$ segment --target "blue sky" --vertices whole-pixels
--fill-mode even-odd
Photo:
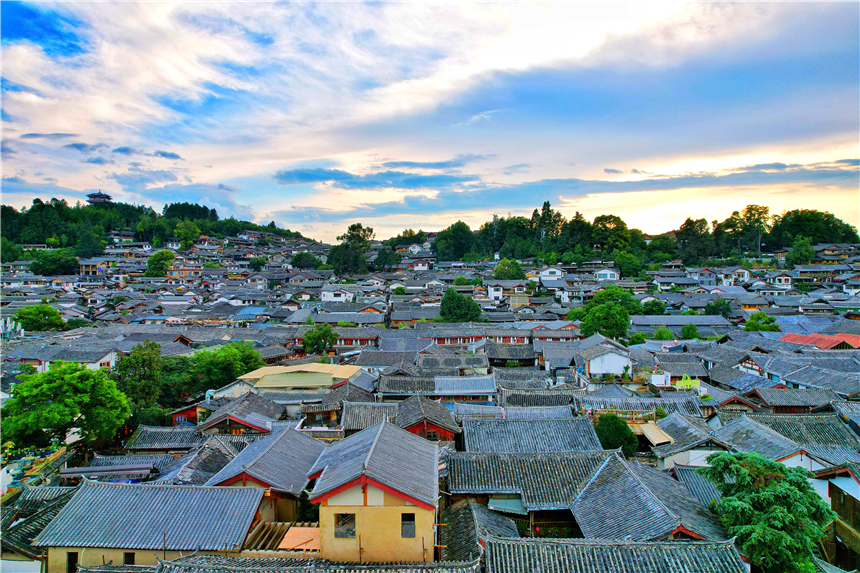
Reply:
[[[330,241],[355,220],[374,227],[380,236],[391,236],[406,227],[437,230],[460,218],[474,227],[496,214],[527,214],[547,200],[567,215],[617,213],[633,226],[654,234],[675,228],[688,216],[722,219],[749,203],[768,204],[774,213],[799,207],[826,209],[855,225],[860,224],[860,40],[858,3],[413,4],[401,3],[79,3],[43,4],[2,1],[2,202],[22,208],[35,197],[77,200],[99,188],[121,200],[161,207],[165,202],[192,201],[218,208],[219,213],[279,224]]]

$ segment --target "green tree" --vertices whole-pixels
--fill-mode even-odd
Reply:
[[[15,319],[25,331],[62,331],[67,329],[67,325],[63,320],[59,311],[47,304],[40,304],[22,307],[15,313]]]
[[[204,268],[207,269],[220,269],[224,268],[219,264],[215,262],[211,261],[209,261],[204,264]]]
[[[697,326],[691,323],[682,327],[681,335],[682,339],[689,340],[694,339],[698,339],[699,337]]]
[[[79,318],[70,318],[66,323],[65,330],[73,330],[78,328],[87,327],[93,325],[89,321]]]
[[[740,548],[750,561],[765,573],[797,573],[813,571],[811,557],[813,549],[824,536],[824,527],[837,517],[809,482],[810,472],[800,467],[790,468],[755,453],[732,453],[722,452],[709,455],[707,460],[710,465],[696,470],[712,482],[722,497],[711,508],[725,527],[728,536],[736,537]]]
[[[664,315],[665,313],[666,305],[658,300],[651,300],[642,305],[642,313],[645,315]]]
[[[591,307],[598,306],[607,303],[612,303],[622,306],[629,315],[637,315],[642,314],[643,310],[640,301],[627,291],[617,286],[612,285],[596,293],[586,306],[586,312],[591,305]]]
[[[196,377],[192,374],[193,362],[186,356],[169,356],[162,359],[163,363],[161,371],[161,389],[159,399],[160,404],[173,407],[179,406],[181,399],[205,389]]]
[[[367,251],[374,236],[374,232],[373,228],[365,227],[360,223],[354,223],[348,227],[348,230],[342,235],[337,237],[338,241],[348,244],[357,248],[363,252]]]
[[[759,311],[752,314],[745,324],[744,331],[755,331],[780,332],[779,326],[775,323],[776,319],[763,311]]]
[[[398,286],[393,289],[392,294],[399,296],[402,296],[407,294],[406,288],[402,286]]]
[[[318,324],[306,332],[303,338],[303,347],[305,352],[315,354],[323,354],[334,345],[338,338],[337,334],[329,324]]]
[[[769,208],[765,206],[753,205],[749,205],[744,208],[741,215],[742,217],[743,229],[754,242],[757,254],[761,255],[762,238],[764,233],[770,230],[770,223]]]
[[[732,309],[731,302],[727,299],[718,298],[706,304],[704,311],[706,315],[716,316],[717,315],[723,316],[724,318],[728,319],[734,316],[734,310]]]
[[[623,277],[626,278],[636,277],[644,267],[638,257],[628,252],[619,250],[614,253],[614,261],[616,266]]]
[[[835,217],[833,214],[812,209],[796,209],[773,217],[773,223],[770,234],[775,247],[782,247],[790,245],[796,237],[801,235],[809,238],[812,244],[827,243],[860,243],[856,228]]]
[[[163,363],[160,344],[147,340],[134,346],[129,354],[121,358],[115,368],[112,376],[116,383],[119,390],[125,394],[135,410],[154,407],[158,400],[161,389],[161,374]]]
[[[191,374],[197,378],[201,388],[210,389],[217,389],[236,380],[241,375],[264,366],[264,362],[261,356],[250,343],[242,341],[230,343],[218,348],[202,350],[197,352],[191,357],[192,363]]]
[[[624,307],[615,303],[607,302],[588,309],[580,325],[581,334],[586,337],[599,333],[604,336],[617,339],[626,338],[629,321],[629,315]]]
[[[315,269],[321,265],[321,261],[311,253],[307,252],[300,252],[291,259],[290,263],[292,267],[303,269]]]
[[[794,268],[797,264],[809,264],[815,258],[816,253],[811,241],[803,236],[798,236],[794,241],[790,252],[786,256],[786,263],[790,268]]]
[[[167,270],[173,263],[175,256],[173,252],[169,250],[161,250],[149,256],[147,260],[147,269],[144,273],[144,277],[161,277],[166,276]]]
[[[629,340],[629,345],[636,345],[644,343],[647,338],[645,334],[641,332],[637,332],[630,335]]]
[[[89,229],[80,235],[74,250],[74,253],[77,257],[86,259],[104,253],[105,248],[105,244],[94,230]]]
[[[453,284],[456,286],[465,286],[469,284],[469,280],[467,279],[463,276],[458,276],[454,279]]]
[[[77,428],[84,439],[111,439],[130,414],[131,410],[125,395],[120,392],[105,371],[88,369],[84,365],[57,361],[45,373],[20,376],[21,382],[15,385],[12,397],[4,406],[3,434],[5,440],[12,440],[17,446],[42,445],[50,438],[63,442],[71,430]]]
[[[31,264],[30,269],[34,274],[45,276],[62,275],[78,275],[80,271],[79,260],[65,249],[50,251],[39,251],[36,255],[35,261]]]
[[[8,263],[21,260],[23,256],[23,251],[12,241],[3,236],[0,240],[0,260],[4,263]]]
[[[526,276],[520,264],[515,260],[510,260],[504,257],[496,266],[494,272],[494,278],[498,280],[524,280]]]
[[[261,271],[268,262],[268,259],[265,257],[252,257],[249,262],[249,267],[252,271],[257,272]]]
[[[601,414],[594,428],[597,435],[603,448],[607,450],[622,449],[622,453],[627,457],[632,456],[638,448],[638,440],[635,434],[621,417],[610,413]]]
[[[374,261],[374,265],[377,270],[387,270],[393,267],[397,267],[400,263],[402,259],[402,255],[391,250],[383,248],[379,251],[375,260]]]
[[[198,226],[193,221],[185,220],[178,223],[175,228],[174,233],[181,242],[181,250],[189,250],[193,245],[194,240],[200,237],[201,232]]]
[[[703,218],[694,221],[688,217],[675,234],[678,242],[678,248],[681,259],[686,265],[691,265],[696,264],[708,259],[713,249],[713,238],[711,234],[707,220]]]
[[[461,221],[457,221],[453,225],[438,233],[432,247],[433,252],[437,254],[438,259],[443,261],[460,260],[471,250],[475,241],[474,236],[467,224]]]
[[[658,327],[654,332],[652,338],[659,341],[669,341],[674,340],[674,335],[671,330],[665,327]]]
[[[359,248],[353,245],[346,243],[333,246],[329,252],[327,259],[328,264],[331,265],[335,273],[339,276],[355,274],[362,274],[367,272],[367,267],[364,252]]]
[[[592,228],[593,241],[601,244],[606,252],[612,252],[616,250],[626,250],[630,244],[630,232],[625,222],[619,217],[615,215],[602,215],[595,218]]]
[[[481,315],[481,307],[472,299],[459,294],[452,288],[448,288],[441,302],[440,317],[447,322],[473,322],[479,320]]]

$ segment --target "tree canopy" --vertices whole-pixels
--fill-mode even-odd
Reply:
[[[230,343],[218,348],[202,350],[194,353],[191,358],[192,362],[191,375],[196,377],[200,388],[209,389],[217,389],[236,380],[241,375],[264,366],[264,362],[261,356],[250,343],[242,341]]]
[[[594,429],[603,448],[607,450],[622,449],[622,453],[627,457],[633,456],[638,447],[638,440],[635,434],[621,417],[610,413],[600,414],[597,424],[596,422]]]
[[[291,259],[290,263],[292,267],[303,269],[315,269],[322,265],[320,260],[312,254],[308,252],[300,252]]]
[[[498,280],[522,280],[526,278],[525,272],[517,261],[504,258],[496,265],[494,272],[494,278]]]
[[[712,509],[723,524],[729,536],[735,536],[744,554],[765,573],[796,573],[812,571],[811,556],[813,548],[824,535],[823,528],[836,517],[808,480],[809,472],[801,467],[790,468],[755,453],[737,453],[719,452],[707,457],[708,465],[697,470],[713,483],[722,496]]]
[[[441,301],[440,316],[445,322],[471,322],[478,321],[481,316],[481,308],[472,298],[461,295],[453,288],[448,288]]]
[[[30,265],[30,269],[34,274],[43,276],[64,275],[78,275],[80,272],[80,267],[78,259],[67,249],[60,249],[52,251],[40,251],[36,252],[34,262]]]
[[[52,438],[62,443],[71,430],[77,428],[84,439],[111,439],[130,414],[131,410],[126,396],[118,390],[115,383],[104,370],[87,369],[84,365],[59,361],[53,364],[47,372],[20,376],[21,382],[15,385],[12,397],[4,406],[3,437],[12,441],[19,447],[27,445],[45,445]]]
[[[261,271],[269,261],[266,257],[252,257],[249,261],[249,267],[251,271],[257,272]]]
[[[473,233],[466,223],[458,221],[437,234],[436,238],[432,246],[433,252],[437,254],[438,259],[442,261],[460,260],[472,249],[474,241]]]
[[[173,252],[169,250],[161,250],[149,256],[147,260],[147,268],[143,275],[146,277],[162,277],[166,275],[168,269],[173,263],[175,256]]]
[[[734,316],[734,312],[732,308],[731,303],[728,299],[718,298],[707,303],[704,310],[705,314],[714,316],[719,315],[727,319],[728,319]]]
[[[809,264],[815,258],[816,253],[812,243],[809,239],[799,235],[792,244],[791,251],[786,256],[786,264],[791,268],[800,264]]]
[[[68,325],[63,320],[59,311],[47,304],[38,304],[19,308],[15,315],[15,319],[25,331],[61,331],[66,330]]]
[[[756,331],[779,332],[779,327],[776,323],[775,325],[776,319],[763,311],[759,311],[752,314],[749,320],[746,321],[744,329],[746,331]]]
[[[590,306],[580,324],[580,331],[583,337],[587,337],[597,333],[607,337],[618,339],[626,338],[629,322],[629,315],[624,306],[610,302]]]
[[[682,327],[681,335],[682,339],[690,340],[699,338],[699,334],[697,326],[691,323]]]
[[[322,354],[334,345],[338,337],[337,333],[332,329],[331,325],[325,323],[316,325],[305,333],[303,340],[303,348],[307,353]]]
[[[156,406],[161,390],[161,380],[163,364],[160,345],[148,339],[134,346],[129,354],[120,359],[112,374],[119,390],[125,394],[135,410]]]

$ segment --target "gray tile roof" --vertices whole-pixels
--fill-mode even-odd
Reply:
[[[719,542],[685,541],[661,542],[639,542],[598,539],[513,539],[491,538],[486,543],[486,573],[518,573],[527,571],[561,573],[745,573],[747,568],[731,541]]]
[[[483,554],[481,542],[486,542],[488,537],[492,536],[516,538],[520,536],[514,521],[505,516],[471,500],[462,500],[444,509],[441,513],[442,523],[446,524],[442,529],[442,559],[448,561],[468,561],[474,559]]]
[[[725,532],[714,514],[689,493],[683,485],[666,474],[637,462],[628,462],[616,453],[607,460],[571,504],[571,510],[585,537],[612,539],[630,539],[640,541],[663,539],[680,528],[690,531],[704,538],[714,540],[726,538]]]
[[[26,488],[30,489],[40,489],[63,490],[61,494],[43,500],[40,506],[31,514],[2,530],[2,544],[4,552],[10,550],[22,555],[35,559],[44,559],[47,552],[46,548],[33,546],[32,542],[54,519],[60,511],[72,498],[77,488]],[[10,563],[7,561],[5,567]]]
[[[186,451],[199,446],[206,438],[195,432],[195,428],[190,426],[159,427],[140,425],[126,445],[127,451],[150,451],[154,450],[175,451]]]
[[[202,446],[175,459],[161,470],[160,474],[156,479],[146,482],[150,484],[189,485],[203,485],[217,473],[223,469],[236,455],[237,450],[226,443],[223,436],[211,435]]]
[[[392,563],[336,563],[316,558],[286,557],[239,557],[223,555],[193,555],[170,561],[161,561],[153,573],[377,573],[422,573],[430,571],[434,573],[478,573],[481,563],[479,559],[465,562]]]
[[[527,360],[535,358],[535,352],[532,344],[501,344],[488,340],[485,344],[484,350],[487,357],[492,360]]]
[[[721,499],[721,495],[712,482],[698,472],[699,467],[676,464],[673,468],[676,477],[699,502],[705,507],[709,507],[711,502],[717,502]]]
[[[420,395],[415,395],[397,404],[397,414],[392,422],[400,427],[406,429],[425,421],[429,422],[455,433],[460,433],[460,427],[455,421],[450,410],[440,402],[432,400]]]
[[[386,403],[357,403],[344,401],[341,419],[341,425],[344,430],[363,430],[390,418],[396,416],[398,404],[390,402]]]
[[[322,443],[293,429],[287,429],[256,441],[245,448],[228,464],[204,485],[227,485],[238,476],[245,473],[269,485],[272,489],[298,496],[308,483],[308,473],[324,449]]]
[[[577,396],[577,405],[581,408],[587,409],[645,411],[652,411],[661,408],[668,414],[678,412],[689,416],[702,417],[697,398],[691,396],[650,398],[641,397],[625,398],[618,398],[598,396],[591,394]]]
[[[503,406],[526,407],[561,406],[568,406],[572,404],[576,404],[577,397],[585,394],[585,390],[563,385],[543,390],[530,390],[522,389],[510,390],[503,387],[499,389],[498,403]]]
[[[799,444],[787,438],[761,423],[757,422],[745,415],[743,415],[711,433],[712,437],[736,451],[744,453],[755,452],[773,460],[779,460],[802,449]]]
[[[564,419],[529,419],[467,420],[463,421],[463,436],[464,450],[468,452],[495,453],[562,452],[603,449],[596,434],[591,420],[587,417],[569,417]]]
[[[580,452],[509,454],[459,452],[446,455],[449,478],[449,489],[452,494],[486,495],[491,494],[521,494],[524,506],[529,510],[569,509],[571,502],[595,472],[614,452],[594,451]]]
[[[319,474],[312,493],[311,498],[325,494],[364,475],[424,503],[436,506],[438,497],[438,449],[435,445],[390,423],[383,422],[326,447],[310,471],[309,475]]]
[[[842,422],[837,414],[776,414],[754,413],[746,414],[748,418],[766,426],[798,444],[807,452],[818,455],[834,463],[842,463],[846,461],[860,461],[860,439],[846,424]],[[738,412],[719,412],[719,417],[724,421],[729,421],[742,415]]]
[[[658,458],[664,458],[691,448],[707,439],[710,434],[710,428],[705,423],[697,423],[696,419],[684,416],[677,411],[656,422],[656,426],[672,438],[673,442],[652,447],[652,450]]]
[[[417,358],[417,367],[424,369],[454,369],[458,370],[463,369],[487,369],[489,366],[487,355],[481,354],[436,355],[420,354]]]
[[[197,426],[197,430],[201,431],[211,427],[231,417],[268,430],[272,421],[280,419],[284,411],[284,406],[255,392],[247,392],[241,396],[231,401],[214,412],[203,422]]]
[[[820,407],[827,406],[830,402],[840,399],[831,389],[820,389],[816,388],[804,389],[764,388],[756,388],[755,392],[761,399],[766,404],[770,406],[789,406]]]
[[[237,550],[241,548],[265,492],[262,488],[178,486],[163,486],[104,484],[85,481],[59,514],[34,540],[34,545],[46,547],[86,547],[192,551],[197,550]]]

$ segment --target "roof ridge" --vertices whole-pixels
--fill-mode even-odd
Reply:
[[[665,505],[662,501],[641,478],[637,473],[627,462],[627,460],[621,460],[637,482],[645,489],[658,504],[661,507],[666,511],[669,516],[674,518],[679,526],[682,524],[682,520],[680,516],[676,514]]]
[[[380,435],[386,424],[386,420],[383,418],[382,422],[380,423],[380,427],[377,431],[373,441],[369,450],[362,463],[363,473],[367,471],[367,462],[369,462],[372,456],[378,441]]]

